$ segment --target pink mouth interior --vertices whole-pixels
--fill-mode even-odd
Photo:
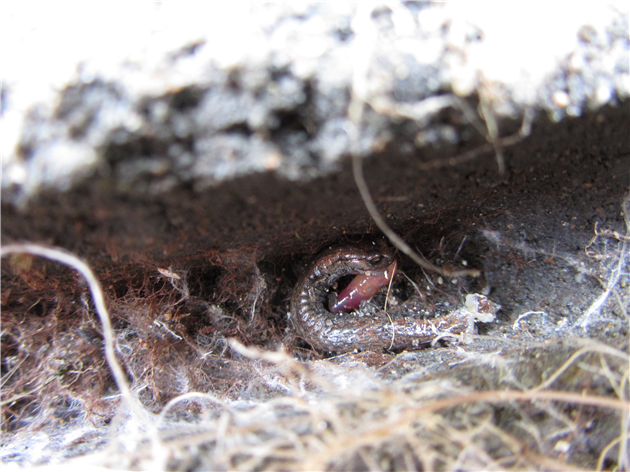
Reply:
[[[385,271],[384,276],[372,276],[364,274],[357,275],[343,291],[338,296],[336,302],[329,307],[330,312],[334,313],[349,312],[359,307],[361,301],[368,300],[382,287],[388,285],[395,275],[397,266],[395,261]]]

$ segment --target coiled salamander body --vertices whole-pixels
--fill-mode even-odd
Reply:
[[[375,277],[389,277],[388,270],[396,260],[391,250],[381,245],[373,244],[356,245],[340,245],[324,251],[309,265],[299,279],[294,289],[291,299],[290,321],[296,333],[318,351],[341,352],[387,349],[399,351],[405,349],[415,349],[430,342],[440,334],[448,333],[457,334],[465,331],[468,325],[468,316],[459,312],[450,315],[431,319],[399,316],[391,317],[382,310],[373,315],[366,315],[358,311],[333,314],[328,308],[328,298],[331,287],[342,277],[355,274],[364,274]]]

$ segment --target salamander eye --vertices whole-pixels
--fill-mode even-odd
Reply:
[[[381,255],[375,255],[377,256],[372,256],[367,258],[368,263],[372,265],[377,265],[383,260],[383,256]]]

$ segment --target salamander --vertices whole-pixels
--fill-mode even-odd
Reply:
[[[346,313],[332,313],[329,309],[328,299],[331,288],[340,278],[348,275],[361,274],[379,278],[392,276],[392,266],[396,260],[392,251],[383,245],[366,243],[361,245],[343,245],[332,247],[324,251],[309,264],[298,280],[291,297],[290,321],[296,334],[318,351],[342,353],[356,350],[366,350],[389,349],[393,350],[414,349],[427,344],[441,334],[448,333],[457,334],[466,330],[470,319],[468,313],[460,311],[446,316],[431,319],[398,315],[393,317],[380,310],[374,315],[366,315],[359,310]]]

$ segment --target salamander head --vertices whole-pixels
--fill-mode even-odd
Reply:
[[[358,307],[363,300],[369,300],[380,288],[388,285],[392,281],[397,269],[397,264],[393,253],[388,247],[373,245],[341,247],[336,249],[338,258],[339,272],[346,274],[356,274],[356,276],[350,283],[337,297],[330,300],[329,309],[332,313],[349,312]]]
[[[330,252],[336,254],[338,263],[343,266],[351,273],[379,277],[387,276],[388,268],[396,261],[395,256],[392,250],[383,244],[377,244],[365,243],[360,245],[349,245],[339,246],[331,248]]]

